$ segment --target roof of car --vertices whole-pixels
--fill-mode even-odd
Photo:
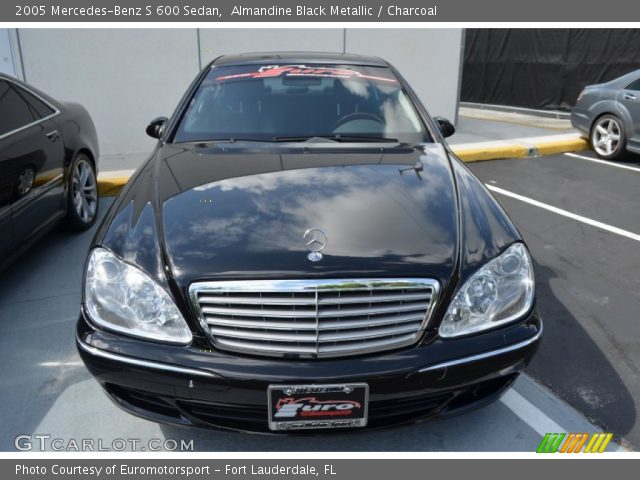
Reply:
[[[314,63],[319,63],[349,65],[384,66],[390,66],[387,62],[379,57],[369,56],[347,53],[313,52],[260,52],[256,53],[248,53],[220,56],[211,63],[216,66],[229,65],[263,64],[269,62]]]

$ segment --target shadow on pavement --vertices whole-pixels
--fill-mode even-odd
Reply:
[[[90,377],[76,352],[75,341],[75,328],[80,302],[82,273],[88,247],[96,229],[110,202],[103,199],[100,206],[100,215],[94,227],[88,231],[76,233],[57,228],[47,234],[2,272],[0,279],[0,363],[3,367],[2,400],[0,404],[0,418],[3,434],[0,438],[0,450],[14,450],[14,435],[34,432],[60,395],[71,386]]]
[[[630,166],[635,167],[640,167],[640,154],[636,154],[628,152],[628,151],[623,153],[620,158],[613,160],[608,160],[602,159],[592,150],[588,150],[581,152],[575,152],[576,154],[581,155],[587,156],[592,158],[605,161],[610,162],[614,164],[618,164]]]
[[[549,282],[558,277],[554,270],[534,260],[538,305],[544,324],[545,331],[543,340],[539,349],[528,368],[528,373],[538,381],[551,389],[557,394],[596,423],[620,437],[630,432],[635,424],[637,415],[634,401],[626,386],[603,352],[583,328],[580,323],[554,294]]]
[[[624,152],[626,153],[614,162],[616,162],[627,165],[636,167],[640,167],[640,154],[635,154],[628,152]]]

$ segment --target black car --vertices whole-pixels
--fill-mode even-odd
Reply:
[[[95,222],[98,206],[96,171],[98,155],[98,142],[95,128],[89,115],[83,107],[77,104],[59,102],[30,86],[12,77],[0,74],[0,267],[4,266],[60,220],[64,220],[70,228],[84,230]]]
[[[94,240],[87,263],[76,345],[85,363],[107,393],[120,406],[138,416],[161,422],[259,432],[286,432],[331,429],[375,428],[459,412],[492,402],[513,383],[537,348],[543,327],[535,307],[532,263],[519,232],[479,180],[452,154],[443,138],[455,130],[446,119],[432,119],[399,73],[382,59],[345,54],[274,53],[218,57],[197,76],[170,119],[155,119],[146,130],[159,140],[149,160],[137,170],[109,211]]]

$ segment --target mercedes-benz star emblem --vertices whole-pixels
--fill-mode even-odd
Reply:
[[[323,258],[323,254],[321,252],[326,246],[327,242],[327,238],[324,232],[317,228],[312,228],[305,231],[303,238],[305,242],[305,245],[310,252],[307,257],[310,261],[315,262],[319,261]]]

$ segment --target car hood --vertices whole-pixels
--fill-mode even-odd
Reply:
[[[370,148],[356,150],[339,145],[313,149],[277,147],[252,149],[229,144],[224,146],[167,145],[159,149],[147,168],[140,171],[132,189],[138,197],[131,205],[126,222],[112,222],[111,229],[115,235],[119,223],[136,224],[138,232],[128,235],[144,244],[145,226],[149,237],[159,236],[164,261],[180,286],[184,287],[197,280],[252,278],[432,277],[444,281],[450,278],[455,265],[458,238],[456,197],[453,176],[444,149],[438,144],[415,148]],[[320,229],[327,236],[322,261],[309,261],[304,233],[311,228]],[[145,190],[154,191],[153,199],[143,200]],[[151,210],[158,221],[152,226]],[[148,178],[149,188],[142,188]]]
[[[477,178],[439,144],[402,148],[347,149],[339,144],[318,148],[272,146],[252,149],[234,143],[207,148],[190,145],[157,145],[149,160],[142,165],[121,192],[98,229],[92,245],[106,247],[130,263],[144,270],[187,308],[189,284],[201,280],[315,278],[434,278],[442,284],[443,309],[458,284],[521,237],[506,214]],[[304,233],[309,228],[320,228],[328,237],[321,261],[309,261]]]

